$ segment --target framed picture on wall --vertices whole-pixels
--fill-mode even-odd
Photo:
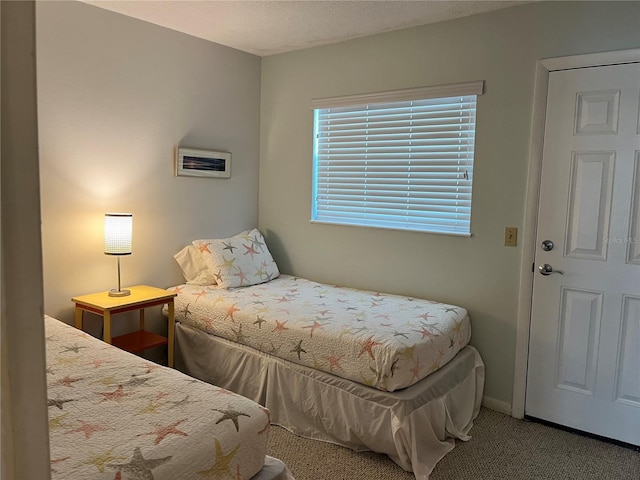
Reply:
[[[231,174],[231,153],[227,152],[219,152],[177,147],[175,158],[175,176],[182,176],[211,177],[216,178],[230,178]]]

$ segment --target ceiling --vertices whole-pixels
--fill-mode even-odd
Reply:
[[[502,1],[427,0],[413,1],[389,0],[358,1],[344,0],[318,0],[314,1],[294,0],[283,1],[275,0],[260,1],[248,0],[221,1],[213,0],[80,0],[96,6],[260,56],[264,56],[333,43],[349,39],[482,13],[529,2],[525,1]]]

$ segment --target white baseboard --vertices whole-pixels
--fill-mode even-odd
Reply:
[[[482,400],[482,406],[483,406],[489,409],[497,411],[504,414],[511,415],[512,411],[512,407],[510,403],[498,400],[490,397],[484,396]]]

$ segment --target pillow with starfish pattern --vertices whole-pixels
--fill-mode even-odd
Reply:
[[[211,239],[193,240],[193,244],[206,258],[208,271],[213,274],[218,285],[224,288],[228,288],[254,285],[267,282],[279,276],[280,272],[267,247],[261,232],[257,228],[226,239]]]

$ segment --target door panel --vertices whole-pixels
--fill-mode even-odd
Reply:
[[[563,425],[633,444],[640,445],[640,244],[640,136],[639,132],[640,64],[628,64],[550,72],[538,218],[525,414]],[[546,239],[555,243],[551,250],[541,248]]]

